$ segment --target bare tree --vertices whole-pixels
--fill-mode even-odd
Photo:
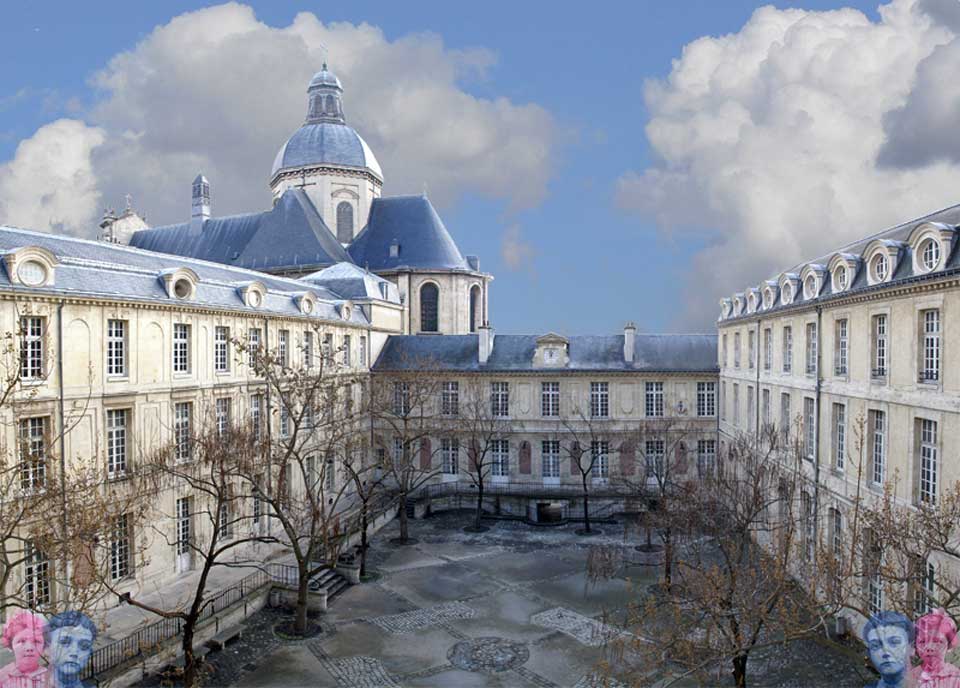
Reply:
[[[579,407],[573,410],[573,418],[563,418],[561,422],[564,436],[560,441],[560,446],[568,458],[572,470],[576,470],[579,477],[582,491],[584,528],[581,533],[588,534],[592,533],[589,506],[590,490],[593,480],[603,480],[608,479],[613,448],[612,439],[623,434],[606,420],[600,420],[587,414]]]

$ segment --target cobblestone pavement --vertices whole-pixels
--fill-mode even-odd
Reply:
[[[627,688],[627,682],[600,678],[598,667],[603,659],[603,638],[622,632],[616,626],[626,604],[657,579],[658,567],[627,565],[612,579],[594,583],[584,575],[589,548],[598,544],[630,552],[643,536],[606,523],[601,536],[577,537],[573,526],[545,529],[508,521],[492,521],[486,533],[465,533],[462,529],[472,521],[471,513],[446,513],[409,524],[416,544],[401,547],[389,541],[398,535],[397,523],[391,524],[373,538],[367,566],[381,575],[376,582],[349,587],[320,618],[324,633],[307,641],[281,641],[271,630],[286,612],[269,608],[249,619],[241,642],[210,656],[213,668],[206,685],[247,687],[304,685],[335,688],[475,688]],[[783,652],[758,653],[751,661],[752,686],[802,688],[864,686],[867,682],[845,656],[829,656],[822,647],[798,645],[786,657]],[[730,686],[729,676],[721,671],[716,685]]]

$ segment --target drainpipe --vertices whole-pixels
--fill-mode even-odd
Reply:
[[[66,427],[65,412],[63,365],[63,343],[64,339],[63,324],[63,313],[64,301],[60,300],[57,307],[57,365],[58,387],[59,443],[59,464],[61,488],[61,536],[64,540],[61,544],[62,569],[64,573],[64,588],[66,595],[64,602],[69,603],[70,588],[66,581],[70,580],[68,574],[67,537],[66,480],[65,443],[65,431]]]
[[[818,305],[816,309],[817,318],[816,333],[817,352],[815,389],[814,428],[815,433],[814,440],[814,503],[813,508],[814,530],[814,541],[818,541],[819,533],[819,498],[820,476],[820,437],[821,421],[820,416],[822,381],[822,361],[823,357],[822,334],[822,306]]]
[[[754,351],[755,359],[754,363],[756,372],[755,381],[755,395],[754,399],[755,403],[755,436],[754,440],[755,444],[755,452],[759,454],[760,426],[760,416],[761,394],[760,384],[761,356],[760,352],[761,350],[761,328],[762,318],[758,318],[756,324],[756,331]]]

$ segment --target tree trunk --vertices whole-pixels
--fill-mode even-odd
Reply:
[[[406,492],[401,493],[400,506],[400,538],[401,542],[406,542],[408,539],[408,528],[407,505],[407,496]]]
[[[198,684],[196,660],[194,654],[193,642],[195,626],[198,615],[191,613],[185,621],[181,646],[184,657],[184,664],[183,685],[187,688],[193,688]]]
[[[307,607],[309,578],[307,568],[307,561],[298,562],[298,580],[297,599],[294,626],[294,633],[300,635],[305,635],[307,630]]]
[[[478,497],[475,518],[475,529],[479,531],[481,527],[482,515],[482,508],[484,489],[484,482],[481,474],[478,481]]]
[[[733,657],[733,675],[736,688],[746,688],[747,684],[747,654],[739,654]]]
[[[586,533],[590,533],[591,529],[589,513],[589,502],[587,482],[586,474],[583,474],[582,483],[584,494],[583,505],[584,503],[584,519],[585,525],[584,530]]]
[[[668,592],[672,586],[672,533],[671,529],[668,525],[663,531],[664,549],[664,583]]]
[[[359,574],[362,579],[366,575],[366,561],[367,539],[367,533],[368,523],[367,512],[368,506],[366,501],[363,502],[361,517],[361,537],[360,560],[360,569]]]

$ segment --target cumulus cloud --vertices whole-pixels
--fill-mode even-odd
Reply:
[[[507,267],[513,270],[528,269],[532,271],[533,267],[533,259],[535,255],[535,250],[531,244],[522,239],[520,225],[515,224],[508,227],[502,238],[501,247],[501,256]]]
[[[462,193],[473,192],[504,200],[516,208],[536,204],[543,196],[551,169],[556,127],[549,113],[537,105],[474,97],[462,87],[466,80],[483,77],[495,59],[487,50],[450,50],[436,34],[416,34],[389,41],[379,28],[366,24],[324,23],[312,13],[299,13],[287,27],[272,27],[258,20],[250,7],[231,3],[180,15],[156,29],[130,50],[116,55],[90,80],[98,96],[82,117],[91,129],[102,132],[103,140],[87,150],[95,182],[81,205],[85,208],[103,198],[115,202],[128,192],[153,224],[181,221],[189,215],[190,180],[201,169],[211,181],[215,214],[258,210],[269,206],[268,179],[273,158],[285,139],[302,123],[306,110],[306,85],[326,58],[345,84],[344,106],[348,123],[360,131],[380,160],[386,178],[385,193],[419,192],[427,183],[432,199],[441,206],[453,203]],[[95,212],[76,229],[92,235]],[[3,197],[0,203],[12,209],[17,199]],[[7,165],[41,164],[18,159]]]
[[[820,256],[850,240],[960,200],[960,167],[940,159],[924,159],[909,169],[882,164],[877,159],[888,143],[885,122],[909,100],[925,61],[955,40],[948,26],[929,14],[930,1],[896,0],[880,8],[878,22],[851,8],[825,12],[760,8],[736,34],[700,38],[686,46],[666,79],[647,82],[644,95],[651,117],[645,131],[658,160],[647,169],[626,172],[618,181],[617,196],[620,206],[655,219],[661,232],[703,244],[691,267],[683,325],[702,325],[715,319],[718,299],[776,274],[798,262]]]

